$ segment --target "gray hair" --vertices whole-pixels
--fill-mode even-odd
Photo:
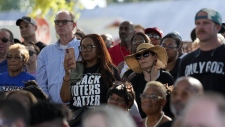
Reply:
[[[12,32],[8,29],[4,28],[1,28],[0,31],[4,31],[8,32],[10,36],[10,40],[9,41],[13,43],[14,43],[14,36]]]
[[[156,92],[158,92],[162,95],[165,100],[166,100],[167,90],[165,86],[160,82],[156,81],[151,81],[147,83],[145,87],[144,91],[149,88],[149,87],[154,86],[158,88],[158,91]]]
[[[63,12],[68,13],[71,18],[71,20],[75,22],[75,15],[71,12],[67,10],[61,10],[57,12],[57,16],[58,14]]]

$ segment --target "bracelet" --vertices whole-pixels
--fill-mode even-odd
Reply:
[[[65,82],[69,82],[70,80],[70,79],[66,81],[63,76],[63,81]]]

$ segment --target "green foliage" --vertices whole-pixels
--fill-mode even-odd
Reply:
[[[30,0],[32,4],[30,5],[32,8],[32,12],[30,14],[31,17],[35,17],[39,16],[42,17],[46,17],[52,22],[53,22],[55,15],[59,10],[61,10],[65,9],[70,11],[74,13],[76,17],[76,19],[79,18],[80,14],[78,11],[78,10],[82,9],[82,5],[80,4],[78,0],[60,0]]]
[[[0,11],[16,11],[20,10],[21,11],[25,11],[29,13],[29,16],[34,17],[39,17],[48,19],[52,24],[54,19],[54,18],[57,12],[64,9],[68,10],[75,14],[76,18],[77,19],[78,19],[80,15],[79,10],[83,9],[82,5],[80,4],[79,0],[0,0]]]
[[[0,11],[6,11],[13,10],[17,10],[21,7],[20,6],[19,2],[15,2],[15,0],[0,0]]]

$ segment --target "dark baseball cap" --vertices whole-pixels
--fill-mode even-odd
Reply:
[[[36,21],[32,18],[27,16],[23,16],[22,18],[17,20],[16,23],[17,26],[19,26],[21,21],[23,21],[30,24],[35,25],[36,25]]]

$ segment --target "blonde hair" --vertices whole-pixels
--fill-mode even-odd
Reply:
[[[224,44],[225,44],[225,39],[223,35],[219,33],[217,33],[218,41]]]
[[[21,44],[18,43],[11,45],[8,50],[7,52],[7,56],[8,54],[11,50],[19,50],[21,54],[24,58],[24,61],[27,62],[29,58],[29,52],[25,46]]]
[[[151,81],[147,83],[144,90],[145,92],[148,88],[153,86],[157,88],[157,92],[158,92],[162,95],[165,100],[166,100],[167,90],[165,86],[160,82],[156,81]]]
[[[193,51],[199,48],[199,45],[200,41],[197,37],[192,44],[192,51]]]

